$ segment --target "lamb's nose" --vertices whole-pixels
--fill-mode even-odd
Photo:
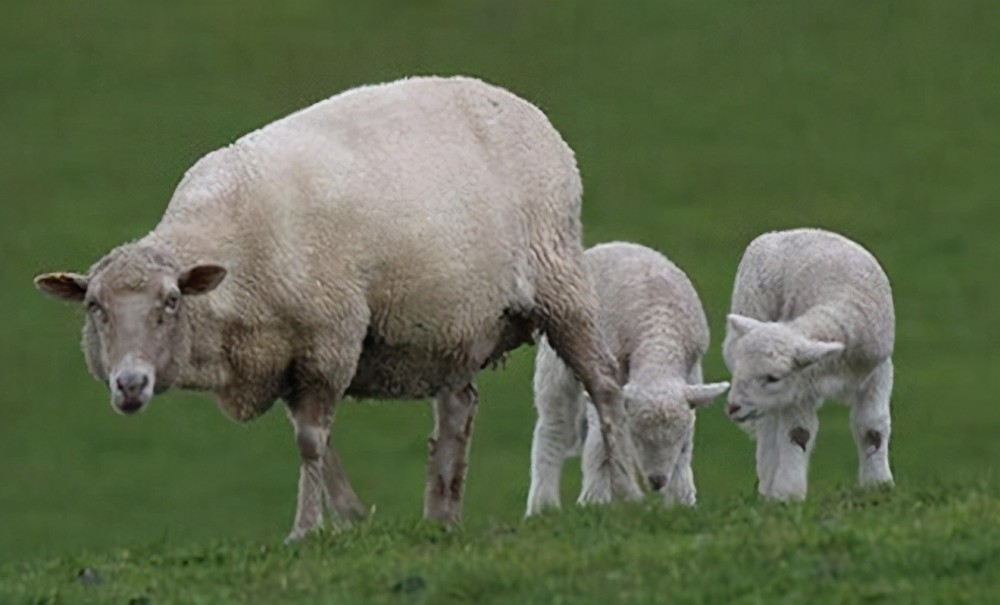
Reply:
[[[666,484],[667,480],[666,476],[662,473],[653,473],[648,476],[648,480],[651,486],[654,491],[658,491],[662,489]]]
[[[737,404],[729,404],[727,408],[727,412],[730,416],[734,415],[740,411],[741,407],[741,406]]]
[[[136,397],[140,395],[148,384],[149,380],[148,376],[144,373],[138,372],[125,372],[117,378],[117,387],[122,393],[128,397]]]

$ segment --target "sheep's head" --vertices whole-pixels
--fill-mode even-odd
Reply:
[[[662,491],[670,482],[674,472],[693,446],[693,438],[696,408],[709,404],[713,399],[726,391],[728,383],[685,385],[680,383],[660,386],[652,389],[626,383],[623,390],[628,418],[630,433],[640,468],[653,490]]]
[[[844,348],[844,344],[810,339],[787,325],[779,322],[764,322],[740,315],[732,314],[728,316],[725,361],[732,375],[732,386],[728,399],[727,414],[733,421],[742,423],[778,408],[803,403],[811,396],[813,375],[812,371],[816,364],[839,354]]]
[[[207,293],[219,284],[226,275],[225,269],[215,264],[202,264],[184,269],[167,253],[153,248],[126,244],[114,250],[95,264],[87,275],[72,273],[50,273],[37,276],[34,283],[40,291],[64,300],[82,303],[87,311],[83,335],[83,349],[90,372],[97,380],[108,381],[113,409],[121,413],[130,414],[141,410],[153,395],[169,388],[174,380],[179,356],[186,354],[187,326],[184,320],[185,297]]]

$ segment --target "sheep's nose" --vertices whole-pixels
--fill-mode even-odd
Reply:
[[[667,477],[662,473],[653,473],[648,476],[648,480],[651,486],[654,491],[659,491],[666,485],[667,481]]]
[[[729,404],[727,407],[727,414],[732,416],[739,412],[741,408],[741,406],[737,404]]]
[[[116,384],[119,390],[128,398],[134,398],[139,396],[144,390],[149,382],[149,378],[145,373],[137,372],[125,372],[117,378]]]

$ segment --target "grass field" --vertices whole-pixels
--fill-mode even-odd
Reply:
[[[157,543],[137,548],[120,548],[101,555],[78,553],[38,563],[8,567],[10,597],[32,603],[356,603],[763,603],[995,603],[1000,592],[1000,524],[1000,498],[995,488],[962,486],[958,489],[918,489],[896,494],[833,493],[803,506],[759,505],[748,499],[732,499],[686,511],[631,505],[570,510],[521,523],[493,523],[477,531],[446,533],[434,525],[381,519],[344,535],[326,536],[289,549],[250,541],[218,540],[196,545]]]
[[[147,3],[106,0],[78,4],[42,0],[5,5],[0,24],[0,353],[0,601],[169,602],[270,601],[282,595],[304,602],[513,600],[551,602],[614,596],[633,603],[667,599],[676,590],[689,602],[831,600],[986,602],[997,597],[1000,433],[996,388],[1000,202],[1000,4],[986,1],[699,2],[368,2],[345,8],[317,0]],[[736,263],[747,242],[765,230],[808,225],[840,230],[876,252],[893,282],[898,314],[893,462],[899,488],[893,496],[851,493],[856,465],[844,407],[824,408],[808,505],[786,508],[756,503],[752,444],[713,407],[701,413],[694,460],[701,504],[696,511],[565,511],[542,522],[522,523],[533,413],[530,400],[531,350],[519,350],[504,371],[481,376],[482,404],[472,449],[464,532],[445,535],[419,523],[429,409],[425,403],[343,404],[333,434],[358,493],[378,510],[372,525],[288,551],[276,548],[292,521],[298,460],[289,427],[279,409],[246,428],[225,420],[205,396],[170,392],[137,418],[121,418],[109,409],[107,389],[87,376],[78,346],[82,312],[39,297],[30,284],[38,271],[85,268],[109,248],[151,230],[184,170],[200,156],[277,117],[354,85],[425,73],[476,75],[507,87],[541,106],[577,153],[585,184],[584,219],[587,243],[624,238],[657,247],[688,271],[703,297],[716,342],[706,361],[707,379],[725,378],[718,347]],[[390,589],[409,574],[426,582],[402,597]],[[89,588],[75,574],[92,566],[104,581]],[[570,472],[564,494],[570,502],[579,479]]]

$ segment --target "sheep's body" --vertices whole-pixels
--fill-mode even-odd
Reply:
[[[352,90],[275,122],[202,159],[186,174],[157,229],[138,244],[167,249],[184,265],[207,257],[227,267],[232,275],[208,300],[207,315],[223,323],[236,322],[232,359],[222,360],[210,388],[224,388],[223,409],[240,420],[266,411],[282,391],[282,375],[294,358],[297,372],[316,380],[349,371],[335,382],[351,381],[346,394],[368,397],[428,397],[443,388],[463,388],[487,360],[526,340],[536,302],[534,276],[545,271],[544,264],[565,262],[556,242],[578,238],[581,187],[571,152],[537,109],[507,92],[471,79],[417,79]],[[202,362],[193,371],[193,386],[204,387]],[[244,292],[266,277],[268,285],[248,297]],[[305,360],[300,355],[308,347],[316,353]]]
[[[416,78],[350,90],[277,121],[200,160],[185,174],[157,228],[142,240],[117,249],[96,265],[88,278],[138,272],[140,282],[157,266],[136,259],[147,251],[166,257],[173,270],[209,260],[228,269],[228,276],[209,296],[184,297],[180,343],[167,365],[160,368],[155,381],[214,393],[223,412],[242,422],[260,415],[278,398],[286,400],[303,459],[294,539],[320,524],[324,502],[349,517],[363,512],[327,442],[334,403],[345,395],[379,398],[435,396],[437,425],[431,439],[424,514],[446,521],[459,520],[467,447],[477,400],[473,377],[479,369],[528,339],[537,327],[559,344],[560,353],[573,363],[609,420],[622,411],[612,360],[596,334],[594,294],[584,272],[579,219],[581,184],[572,152],[538,108],[504,90],[469,78]],[[612,448],[606,470],[620,495],[637,493],[610,421],[604,434]],[[89,320],[84,345],[92,372],[106,380],[113,363]]]
[[[814,229],[799,229],[762,235],[747,247],[737,273],[724,348],[725,361],[733,374],[728,412],[736,420],[752,421],[757,441],[757,467],[760,493],[774,499],[800,499],[806,496],[808,464],[818,428],[817,410],[825,398],[835,398],[852,404],[851,423],[860,461],[859,481],[864,485],[892,482],[888,454],[891,425],[889,404],[893,375],[892,362],[895,322],[890,283],[876,259],[860,245],[838,234]]]
[[[694,505],[696,494],[691,467],[694,426],[693,408],[724,392],[727,383],[703,385],[701,361],[709,345],[709,329],[699,297],[686,275],[663,255],[641,245],[618,242],[594,246],[584,254],[599,300],[599,322],[603,335],[619,365],[625,395],[629,434],[639,465],[655,490],[662,490],[666,501]],[[538,416],[532,450],[532,469],[527,514],[534,514],[549,506],[558,506],[561,468],[567,457],[583,452],[583,500],[590,494],[606,492],[609,488],[599,471],[604,454],[599,432],[595,430],[597,416],[572,372],[543,338],[537,352],[534,386]]]

